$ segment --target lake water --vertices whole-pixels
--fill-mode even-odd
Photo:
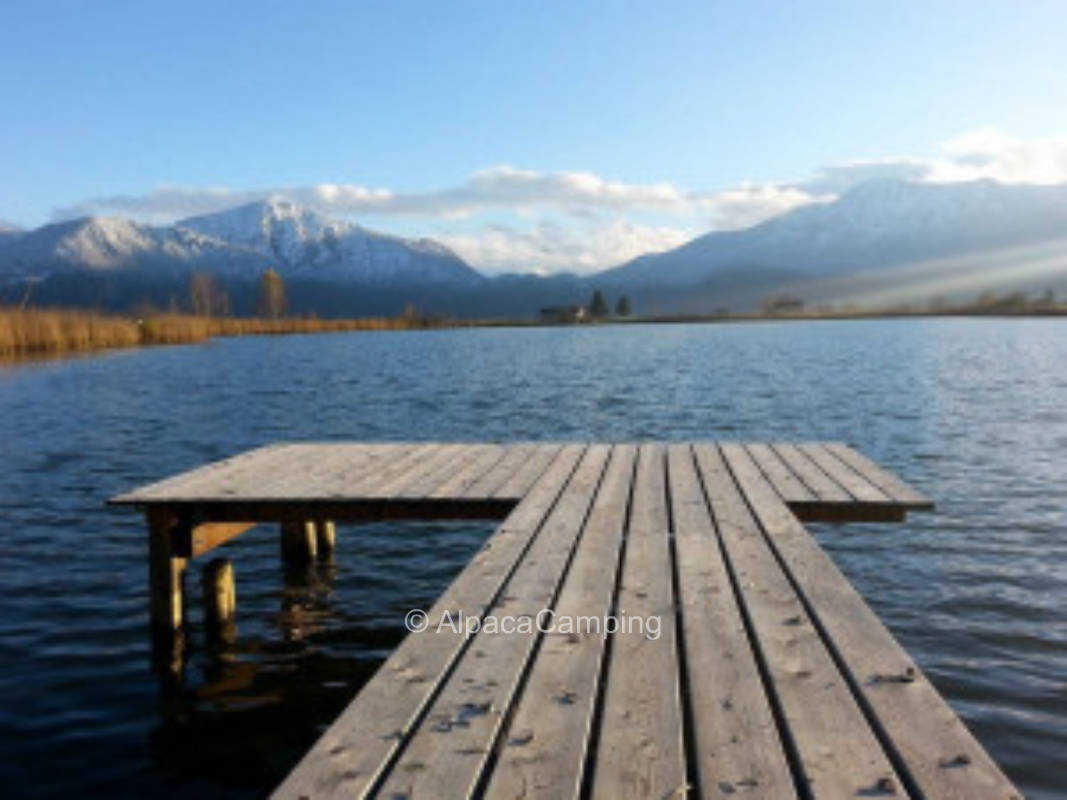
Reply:
[[[403,636],[403,612],[432,601],[477,548],[491,526],[467,523],[341,527],[335,565],[287,574],[279,562],[276,531],[258,528],[226,547],[237,569],[239,638],[230,650],[207,643],[193,626],[181,685],[156,680],[146,631],[146,540],[139,515],[102,504],[113,493],[264,443],[300,439],[838,439],[850,442],[937,500],[938,513],[913,515],[905,525],[812,526],[818,538],[998,761],[1032,798],[1067,798],[1067,321],[935,320],[468,330],[250,338],[0,368],[0,774],[5,795],[260,797],[280,779]],[[196,563],[186,585],[198,619]]]

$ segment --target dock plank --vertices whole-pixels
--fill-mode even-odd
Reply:
[[[741,445],[723,444],[720,451],[713,446],[697,446],[698,461],[715,517],[769,678],[797,757],[801,785],[814,799],[853,797],[877,791],[884,780],[892,781],[893,769],[787,577],[779,565],[748,505],[753,499],[743,496],[735,480],[738,470],[762,474]]]
[[[183,497],[197,497],[196,487],[207,487],[213,491],[233,480],[233,476],[269,468],[270,464],[282,464],[292,452],[295,445],[281,444],[258,448],[199,467],[147,485],[112,498],[111,502],[117,504],[163,502]]]
[[[331,496],[335,492],[338,481],[350,480],[354,469],[359,469],[359,475],[365,475],[377,467],[380,463],[397,458],[397,454],[412,449],[411,445],[389,445],[379,448],[345,446],[341,444],[297,446],[287,467],[273,470],[266,480],[259,482],[253,479],[234,487],[233,498],[238,499],[317,499]]]
[[[539,446],[533,453],[528,461],[524,462],[509,480],[493,492],[492,498],[503,498],[522,497],[556,455],[562,445],[556,444]]]
[[[451,443],[443,445],[436,450],[424,456],[411,470],[401,473],[388,482],[378,487],[375,491],[376,497],[389,498],[393,497],[411,499],[426,497],[431,489],[439,484],[460,465],[474,458],[475,454],[469,445]]]
[[[531,443],[508,444],[504,457],[462,492],[462,497],[466,499],[488,499],[509,480],[524,463],[533,457],[538,448],[544,446]]]
[[[831,503],[849,503],[853,501],[852,497],[846,490],[833,480],[814,462],[794,445],[790,443],[776,443],[771,446],[782,460],[809,489],[819,501]]]
[[[766,693],[758,680],[758,668],[720,548],[717,535],[689,444],[670,445],[668,456],[669,488],[674,521],[679,596],[693,730],[695,763],[701,798],[759,797],[768,800],[789,800],[797,794]]]
[[[815,495],[785,463],[781,460],[777,454],[769,445],[762,443],[751,443],[744,446],[783,500],[788,503],[797,503],[810,502],[816,499]]]
[[[578,798],[589,744],[607,634],[601,623],[611,607],[636,458],[636,448],[631,445],[616,445],[556,605],[554,621],[560,628],[544,635],[516,711],[502,738],[501,753],[486,793],[485,798],[544,798],[548,800]],[[585,616],[596,617],[598,624],[580,629],[576,621]]]
[[[825,443],[826,450],[836,456],[884,492],[892,499],[916,509],[930,510],[934,507],[932,501],[924,495],[872,461],[854,449],[842,443]]]
[[[687,785],[676,639],[676,627],[668,533],[669,524],[665,482],[665,453],[662,444],[647,444],[640,447],[617,602],[620,630],[612,635],[592,793],[592,797],[606,799],[684,797]],[[624,615],[631,620],[659,618],[660,638],[650,639],[647,630],[624,630]]]
[[[351,488],[353,494],[368,498],[378,498],[395,486],[406,481],[410,475],[423,467],[427,461],[450,445],[440,443],[425,443],[404,447],[401,451],[390,454],[387,459],[383,459],[378,468],[367,474],[362,475]]]
[[[477,785],[524,670],[539,636],[535,620],[543,609],[551,608],[573,549],[582,532],[588,510],[607,463],[610,446],[593,444],[586,452],[536,539],[508,582],[492,612],[499,620],[513,619],[512,631],[478,632],[383,785],[381,794],[386,797],[403,797],[409,800],[468,797]],[[519,622],[525,619],[530,624],[524,629]]]
[[[772,544],[803,594],[808,612],[830,642],[835,658],[849,677],[853,690],[861,695],[903,768],[904,775],[924,797],[954,800],[1021,797],[963,724],[828,556],[782,503],[775,502],[769,485],[738,458],[730,463],[737,465],[738,478]]]
[[[200,499],[209,496],[218,496],[230,501],[259,497],[270,497],[272,493],[283,497],[299,496],[299,485],[306,474],[316,469],[336,449],[323,444],[311,446],[291,445],[282,462],[270,463],[260,463],[244,469],[233,471],[212,481],[208,484],[192,486],[184,490],[191,498]]]
[[[294,800],[305,797],[365,798],[388,766],[439,685],[440,680],[464,648],[466,638],[463,632],[454,632],[447,626],[438,632],[437,628],[446,615],[483,618],[541,527],[586,449],[584,445],[563,446],[545,473],[427,613],[425,635],[409,635],[271,796],[279,799]]]
[[[397,495],[406,499],[458,498],[460,494],[456,489],[456,476],[467,476],[472,468],[477,470],[479,464],[493,446],[489,445],[454,445],[460,449],[452,453],[450,457],[437,462],[432,469],[424,473],[419,479],[406,486]],[[438,491],[447,486],[451,488],[450,492]]]
[[[797,447],[857,501],[867,503],[896,504],[887,494],[880,489],[817,443],[803,443]]]
[[[450,497],[463,497],[471,486],[506,455],[507,449],[499,445],[483,445],[474,459],[458,469],[442,483],[427,494],[431,497],[441,498]]]

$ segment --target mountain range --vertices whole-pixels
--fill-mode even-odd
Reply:
[[[393,281],[467,284],[481,280],[481,276],[445,246],[429,239],[409,240],[373,232],[347,222],[331,220],[286,201],[273,200],[253,203],[217,213],[184,219],[168,227],[153,227],[114,217],[90,217],[48,225],[26,233],[9,233],[0,243],[0,273],[39,277],[62,270],[150,270],[186,272],[193,269],[214,272],[225,278],[256,278],[266,267],[273,267],[287,277],[320,279],[341,282],[389,283]]]
[[[952,295],[986,289],[1021,291],[1067,286],[1067,186],[1006,185],[987,180],[949,185],[882,180],[859,184],[833,201],[804,206],[743,230],[708,233],[670,251],[648,254],[591,276],[483,276],[447,247],[430,239],[406,239],[379,233],[278,200],[258,202],[157,227],[113,217],[92,217],[51,224],[27,232],[0,227],[0,299],[11,300],[32,283],[34,302],[121,307],[179,297],[191,271],[210,271],[228,288],[247,293],[267,266],[278,270],[290,288],[292,310],[327,314],[394,313],[408,301],[438,313],[474,316],[531,316],[542,305],[584,302],[593,288],[630,296],[637,311],[669,313],[751,308],[768,294],[788,292],[809,302],[861,302],[873,293],[903,301],[926,300],[933,292]]]

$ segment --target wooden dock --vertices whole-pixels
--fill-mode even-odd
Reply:
[[[158,630],[182,626],[182,576],[187,563],[261,522],[281,522],[285,557],[304,560],[333,545],[333,523],[400,518],[499,518],[500,526],[387,661],[275,792],[275,798],[364,797],[399,798],[837,798],[880,797],[980,800],[1021,796],[805,528],[803,521],[901,521],[909,510],[932,509],[929,500],[849,447],[839,444],[563,444],[336,443],[279,445],[254,450],[112,499],[144,508],[149,523],[152,620]],[[232,592],[220,585],[219,602],[232,613]]]

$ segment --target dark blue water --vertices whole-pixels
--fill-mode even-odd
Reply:
[[[1067,366],[1067,322],[1052,320],[933,320],[908,321],[470,330],[249,338],[0,369],[0,777],[6,795],[257,797],[273,786],[403,636],[403,612],[434,599],[488,533],[483,524],[385,525],[341,529],[335,564],[287,574],[279,563],[276,531],[256,529],[227,547],[238,572],[239,630],[233,647],[206,642],[193,624],[179,681],[157,680],[146,634],[146,545],[142,521],[132,512],[102,506],[110,494],[268,441],[308,439],[622,439],[661,438],[841,439],[852,443],[938,500],[937,514],[913,516],[905,526],[816,527],[819,539],[1009,774],[1034,798],[1067,798]],[[198,618],[195,570],[186,582]]]

